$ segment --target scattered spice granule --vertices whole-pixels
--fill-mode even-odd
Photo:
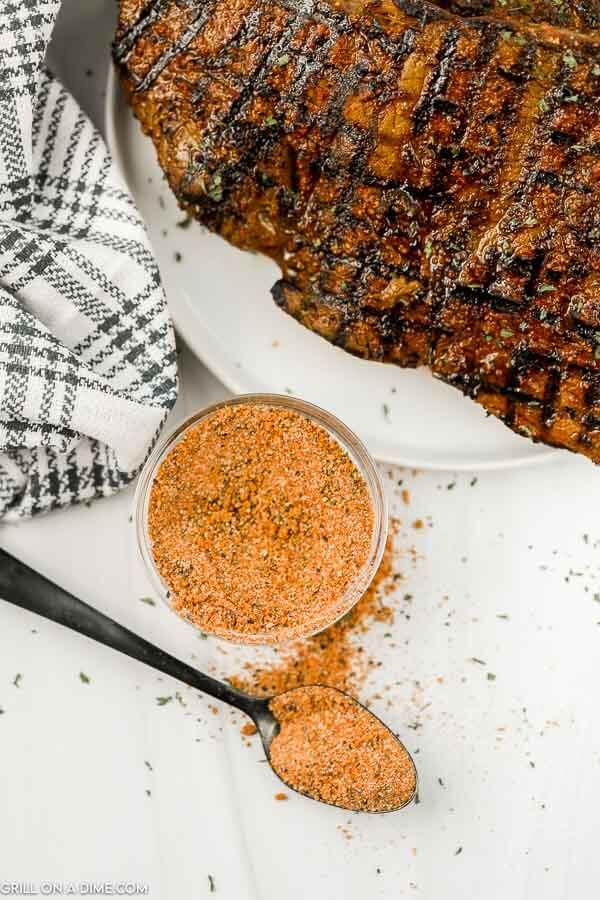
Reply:
[[[274,795],[274,799],[278,801],[287,801],[288,799],[288,795],[283,792],[279,792]]]
[[[424,528],[424,524],[422,519],[416,519],[413,523],[412,527],[416,530],[420,530]]]
[[[253,723],[249,722],[241,727],[240,731],[242,735],[247,737],[255,735],[258,732],[256,727]]]
[[[150,494],[148,524],[155,565],[169,589],[172,607],[202,630],[235,640],[277,643],[320,630],[344,613],[344,594],[368,559],[374,524],[374,513],[370,493],[364,478],[343,448],[325,429],[298,412],[264,404],[241,403],[222,407],[192,426],[168,453],[157,472]]]
[[[269,705],[281,728],[271,743],[269,754],[272,766],[281,779],[291,787],[317,800],[348,809],[375,812],[385,812],[399,808],[412,800],[416,787],[416,772],[412,760],[404,747],[382,722],[352,698],[332,688],[315,685],[297,689],[273,699]]]
[[[361,599],[343,618],[319,634],[278,649],[275,661],[271,660],[246,665],[244,671],[229,678],[231,685],[252,694],[262,696],[273,696],[297,687],[313,684],[326,684],[344,691],[356,692],[370,670],[376,663],[368,657],[356,643],[354,638],[367,632],[374,621],[392,625],[394,618],[393,609],[385,603],[385,596],[392,593],[396,586],[393,564],[394,560],[393,538],[389,537],[381,564],[371,584]]]

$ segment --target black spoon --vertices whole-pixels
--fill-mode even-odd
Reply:
[[[273,769],[270,754],[271,743],[280,730],[278,721],[268,706],[274,698],[257,698],[235,689],[182,662],[69,593],[0,548],[0,598],[58,623],[181,681],[239,710],[251,718],[260,735],[267,758]],[[402,808],[412,801],[416,793],[416,783],[412,796],[396,808]],[[401,742],[397,739],[404,752],[408,753]],[[280,698],[292,693],[278,694]],[[284,781],[293,791],[297,789]]]

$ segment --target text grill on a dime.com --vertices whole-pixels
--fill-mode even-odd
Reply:
[[[149,894],[149,884],[140,882],[128,881],[43,881],[36,882],[19,881],[0,881],[0,896],[126,896],[143,896]]]

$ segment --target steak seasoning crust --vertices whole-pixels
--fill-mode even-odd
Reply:
[[[278,643],[316,632],[347,611],[346,591],[368,559],[374,527],[374,513],[370,493],[364,478],[340,444],[322,427],[296,411],[273,406],[244,403],[220,408],[189,429],[161,463],[150,492],[148,526],[154,562],[167,587],[172,608],[199,628],[217,635],[242,642]]]
[[[372,812],[386,812],[401,808],[414,798],[416,787],[416,771],[410,756],[401,743],[379,719],[350,697],[334,689],[320,686],[298,688],[273,699],[269,707],[280,723],[280,731],[271,744],[270,761],[278,776],[292,788],[317,800],[348,809]]]

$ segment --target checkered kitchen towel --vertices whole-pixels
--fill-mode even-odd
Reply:
[[[7,520],[114,493],[134,478],[175,399],[177,383],[174,341],[157,270],[141,220],[98,134],[71,96],[44,67],[45,52],[61,0],[0,0],[0,515]]]

